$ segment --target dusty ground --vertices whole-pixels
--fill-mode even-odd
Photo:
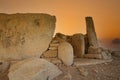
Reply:
[[[53,80],[120,80],[120,57],[117,57],[113,56],[113,58],[112,62],[109,62],[100,64],[85,66],[80,66],[76,68],[77,67],[69,67],[61,66],[60,68],[64,73]],[[70,78],[72,79],[69,79]]]
[[[63,71],[63,74],[62,74],[54,79],[55,80],[120,80],[120,57],[113,56],[113,58],[112,62],[109,62],[100,64],[85,66],[74,67],[76,66],[67,67],[62,65],[58,67]],[[7,73],[9,72],[7,71],[4,73],[0,73],[0,80],[8,80]],[[70,78],[72,79],[69,79]]]

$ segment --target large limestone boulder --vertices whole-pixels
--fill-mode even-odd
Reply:
[[[26,59],[18,62],[12,65],[10,68],[8,76],[9,76],[9,80],[51,80],[57,76],[62,73],[58,68],[59,67],[57,67],[53,64],[43,59],[35,58],[28,58],[30,59]]]
[[[40,56],[48,47],[54,33],[55,28],[55,24],[56,20],[55,16],[53,16],[46,14],[33,14],[27,13],[29,14],[0,14],[0,59],[6,60],[10,60],[21,59],[30,57],[34,56],[36,57],[40,57]]]
[[[74,58],[73,52],[73,48],[70,43],[66,42],[61,42],[58,47],[58,58],[60,58],[63,62],[64,64],[68,66],[73,64],[73,56]]]

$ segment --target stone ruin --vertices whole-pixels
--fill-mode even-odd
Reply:
[[[52,40],[48,49],[43,55],[43,56],[47,58],[54,57],[54,58],[57,57],[58,54],[58,58],[60,58],[64,63],[65,65],[67,61],[66,59],[68,59],[68,63],[67,65],[71,65],[72,63],[70,64],[69,61],[72,62],[73,59],[71,59],[71,56],[73,56],[73,58],[83,58],[98,59],[111,59],[111,51],[103,48],[99,46],[99,45],[96,34],[93,21],[92,17],[88,17],[84,18],[86,19],[86,30],[87,34],[78,33],[71,35],[65,35],[61,33],[56,33],[55,37]],[[58,47],[62,44],[64,44],[64,46],[60,47]],[[74,47],[73,48],[73,49],[72,51],[70,46]],[[66,42],[66,46],[65,44]],[[62,47],[62,51],[61,49]]]
[[[9,67],[10,64],[12,64],[11,68],[10,66],[8,77],[9,75],[9,80],[34,80],[38,79],[43,80],[51,80],[56,76],[62,73],[55,65],[64,64],[68,66],[74,64],[74,59],[77,58],[81,58],[100,59],[111,59],[111,52],[99,46],[92,17],[86,17],[86,30],[87,34],[78,33],[71,35],[65,35],[61,33],[56,33],[55,37],[53,37],[53,36],[55,29],[56,18],[53,16],[46,14],[33,14],[29,13],[23,14],[2,14],[1,12],[0,17],[0,71],[2,72],[6,71]],[[28,79],[26,79],[26,72],[31,74],[32,75],[27,75]],[[27,70],[26,67],[30,67]],[[41,70],[41,67],[45,67],[43,68]],[[23,77],[21,79],[20,75],[21,76]],[[32,69],[32,74],[31,72]]]

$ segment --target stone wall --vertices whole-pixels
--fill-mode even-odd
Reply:
[[[0,60],[11,60],[22,59],[34,56],[36,57],[40,57],[40,56],[48,47],[54,33],[55,28],[55,24],[56,20],[55,16],[53,16],[46,14],[33,14],[28,13],[24,14],[0,14]]]

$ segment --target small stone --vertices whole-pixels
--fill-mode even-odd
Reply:
[[[56,40],[52,40],[52,42],[50,43],[55,44],[60,42]]]
[[[96,73],[98,73],[98,70],[94,69],[93,71]]]
[[[91,54],[100,54],[102,51],[103,50],[99,47],[90,46],[88,49],[88,53]]]
[[[49,58],[53,58],[57,57],[58,50],[57,52],[57,50],[50,50],[46,51],[43,55],[45,56],[43,57]]]
[[[49,50],[57,50],[59,48],[55,47],[51,46],[53,47],[51,47],[50,45]]]
[[[85,54],[84,56],[85,58],[96,59],[102,59],[102,55],[100,54]]]
[[[67,73],[63,78],[62,80],[72,80],[72,75],[69,73]]]
[[[3,73],[9,69],[10,65],[10,63],[8,62],[0,62],[0,73]]]
[[[51,43],[50,46],[51,47],[58,47],[59,45],[59,43],[53,43],[55,44]]]
[[[51,58],[51,62],[54,64],[62,64],[61,60],[60,60],[56,58],[52,59]]]
[[[78,69],[81,75],[86,77],[88,74],[88,72],[82,67],[78,68]]]
[[[102,59],[111,59],[112,58],[111,53],[108,53],[104,51],[102,51],[101,56],[102,54]]]

